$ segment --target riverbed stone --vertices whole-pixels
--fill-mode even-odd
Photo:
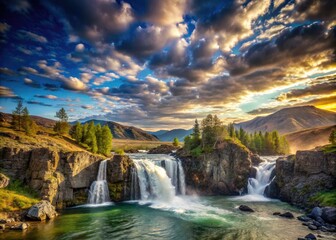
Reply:
[[[318,228],[318,227],[312,224],[311,224],[307,227],[311,230],[317,230]]]
[[[332,207],[325,207],[322,209],[322,213],[321,216],[323,220],[329,223],[336,224],[336,208]]]
[[[306,216],[301,216],[297,217],[297,219],[304,222],[308,222],[312,220],[312,219]]]
[[[248,206],[246,205],[240,205],[239,208],[239,210],[247,212],[254,212],[254,210]]]
[[[316,240],[317,239],[315,235],[311,233],[310,233],[304,237],[306,238],[304,239],[309,240]]]
[[[27,214],[26,217],[33,220],[42,221],[55,218],[57,215],[57,213],[54,206],[52,206],[50,202],[45,200],[43,200],[33,206],[29,209]]]
[[[322,209],[319,207],[314,207],[309,215],[309,217],[310,217],[316,220],[319,216],[320,218],[322,214]]]
[[[290,212],[286,212],[279,215],[280,216],[286,218],[293,219],[294,217],[294,215]]]

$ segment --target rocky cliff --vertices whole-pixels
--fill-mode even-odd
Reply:
[[[269,197],[277,198],[301,207],[306,207],[313,204],[309,202],[309,198],[318,192],[329,190],[336,188],[336,153],[325,153],[322,151],[317,151],[313,150],[311,151],[299,151],[294,155],[287,157],[277,159],[275,171],[276,178],[266,193],[267,193]]]
[[[68,206],[86,203],[88,194],[88,190],[92,182],[96,179],[100,161],[103,160],[102,157],[85,152],[65,152],[53,150],[46,148],[38,148],[30,150],[26,150],[15,148],[3,147],[0,151],[0,167],[5,174],[13,179],[19,179],[40,194],[40,197],[49,201],[58,208],[62,208]],[[122,192],[128,193],[124,188],[127,184],[129,173],[128,169],[132,161],[126,156],[114,156],[110,161],[108,171],[109,179],[109,183],[114,184],[125,181],[125,184],[122,184]],[[120,200],[125,199],[126,195],[121,195],[111,196],[111,200]]]
[[[247,185],[247,181],[250,175],[252,165],[257,164],[261,161],[258,156],[254,155],[246,148],[229,140],[225,141],[219,142],[211,153],[203,154],[198,157],[189,156],[184,150],[179,150],[176,154],[177,156],[182,162],[186,177],[187,193],[191,194],[196,193],[202,195],[237,195],[241,191],[245,189]]]

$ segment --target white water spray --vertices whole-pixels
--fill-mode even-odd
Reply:
[[[110,202],[109,192],[107,183],[106,178],[106,176],[107,160],[105,160],[100,163],[97,178],[97,180],[92,183],[90,187],[89,194],[88,203],[91,204],[101,204],[106,202]]]
[[[148,155],[136,154],[131,156],[134,162],[137,176],[135,177],[132,171],[131,182],[132,180],[131,193],[131,199],[133,200],[140,199],[144,201],[153,201],[151,200],[169,202],[177,195],[185,195],[185,175],[180,161],[168,155]],[[140,193],[136,193],[138,188]],[[134,197],[138,195],[138,199]]]

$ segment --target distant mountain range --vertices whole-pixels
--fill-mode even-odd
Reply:
[[[336,125],[332,125],[332,126],[313,128],[303,130],[291,133],[285,135],[286,138],[289,143],[291,152],[294,153],[298,150],[309,150],[314,148],[317,146],[321,146],[325,145],[329,143],[329,138],[330,134],[333,129],[336,129]]]
[[[159,141],[159,139],[155,136],[139,128],[138,128],[131,126],[125,126],[121,124],[115,122],[102,120],[98,120],[92,119],[94,120],[89,120],[83,123],[87,123],[93,121],[95,124],[108,125],[111,130],[113,137],[117,139],[129,139],[138,140],[155,141]]]
[[[234,125],[237,129],[241,127],[245,130],[250,132],[259,131],[270,131],[277,130],[281,134],[285,134],[302,130],[319,127],[330,126],[336,124],[336,113],[320,109],[313,106],[303,106],[299,107],[286,108],[264,117],[257,117],[249,121],[239,123]]]
[[[161,130],[154,132],[147,132],[157,137],[161,141],[166,141],[168,142],[173,141],[173,140],[176,136],[179,140],[180,141],[184,141],[184,138],[192,133],[192,129],[187,130],[183,129],[174,129],[170,130]]]

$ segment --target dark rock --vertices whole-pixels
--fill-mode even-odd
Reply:
[[[323,217],[317,217],[316,220],[318,222],[321,224],[324,224],[326,222],[321,218]]]
[[[312,196],[321,191],[327,191],[336,188],[336,154],[332,153],[326,153],[322,151],[312,150],[310,151],[298,151],[296,155],[279,158],[276,162],[276,176],[275,181],[279,189],[278,198],[281,200],[303,208],[316,206],[320,203],[309,201]]]
[[[316,226],[311,224],[312,225],[310,225],[307,227],[311,230],[317,230],[319,228]]]
[[[250,212],[254,212],[254,210],[248,206],[244,205],[240,205],[239,208],[241,211]]]
[[[308,222],[312,220],[312,219],[306,216],[301,216],[297,217],[297,219],[304,222]]]
[[[279,216],[291,219],[295,217],[294,216],[291,212],[286,212],[279,215]]]
[[[198,157],[192,156],[187,152],[182,149],[177,151],[176,155],[181,161],[185,174],[187,193],[196,193],[200,195],[238,195],[241,190],[242,189],[246,188],[247,182],[250,175],[250,170],[252,166],[252,161],[251,159],[253,155],[248,149],[230,140],[227,140],[218,142],[212,152],[208,153],[204,153]]]
[[[305,238],[299,237],[298,240],[307,240]]]
[[[319,207],[315,207],[315,209],[314,207],[309,215],[311,218],[316,219],[317,219],[317,218],[322,216],[322,209]]]
[[[316,240],[317,239],[315,235],[311,233],[310,233],[304,237],[306,238],[304,239],[309,240]]]
[[[180,148],[178,147],[176,147],[172,145],[163,144],[155,148],[149,150],[148,153],[149,154],[169,154],[174,153],[172,152],[178,149]]]
[[[26,217],[32,220],[45,221],[43,220],[52,219],[54,218],[58,215],[57,212],[56,213],[54,205],[53,207],[50,202],[45,200],[43,200],[33,206],[29,209],[27,214]]]
[[[303,222],[302,225],[307,226],[308,226],[312,223],[310,222]]]
[[[4,174],[0,173],[0,188],[4,188],[8,186],[10,179],[6,176]]]
[[[336,224],[336,208],[332,207],[326,207],[322,208],[322,214],[321,216],[323,220],[327,222],[332,224]]]
[[[320,227],[323,225],[321,223],[317,221],[313,221],[313,225],[314,225],[319,228]]]
[[[280,212],[275,212],[272,214],[277,216],[281,214]]]

